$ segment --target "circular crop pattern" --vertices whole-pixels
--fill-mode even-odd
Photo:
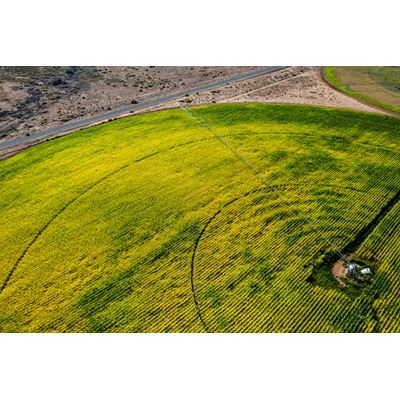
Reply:
[[[399,331],[399,209],[400,142],[397,119],[364,113],[301,106],[250,104],[228,104],[158,112],[126,118],[80,131],[36,147],[2,162],[0,174],[0,268],[0,331],[106,332],[298,332]],[[331,266],[318,261],[331,251],[351,251],[360,259],[371,260],[375,266],[371,284],[357,291],[342,287],[332,276]]]

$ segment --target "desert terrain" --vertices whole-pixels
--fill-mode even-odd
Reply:
[[[210,82],[249,70],[256,67],[151,67],[0,67],[0,137],[4,139],[10,136],[26,135],[36,131],[50,128],[78,118],[90,116],[134,102],[141,102],[162,95],[171,93],[206,82]]]

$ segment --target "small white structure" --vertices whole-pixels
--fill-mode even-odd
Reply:
[[[362,275],[366,275],[371,274],[371,272],[370,268],[365,268],[360,271],[360,272]]]
[[[348,276],[355,276],[357,272],[356,269],[356,265],[352,263],[349,263],[346,270],[345,271],[345,275]]]

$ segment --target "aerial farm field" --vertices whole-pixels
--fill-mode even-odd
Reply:
[[[400,332],[400,124],[396,117],[339,109],[295,105],[249,104],[217,105],[172,109],[128,117],[86,129],[32,148],[0,163],[0,329],[4,332]],[[358,282],[341,274],[339,254],[370,268],[373,277]]]
[[[360,100],[394,113],[400,113],[400,67],[396,66],[381,66],[377,67],[372,66],[356,67],[324,67],[324,73],[325,79],[332,85],[341,91],[355,97]]]

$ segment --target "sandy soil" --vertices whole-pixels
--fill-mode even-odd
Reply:
[[[182,104],[189,105],[195,105],[213,103],[240,102],[253,102],[286,103],[302,104],[326,106],[344,108],[349,108],[362,111],[379,112],[375,108],[361,103],[356,100],[337,91],[326,84],[320,77],[317,67],[291,67],[268,76],[264,76],[241,82],[232,85],[228,85],[220,90],[201,93],[190,97],[186,99],[174,101],[157,107],[153,107],[152,110],[172,107],[176,107]]]

